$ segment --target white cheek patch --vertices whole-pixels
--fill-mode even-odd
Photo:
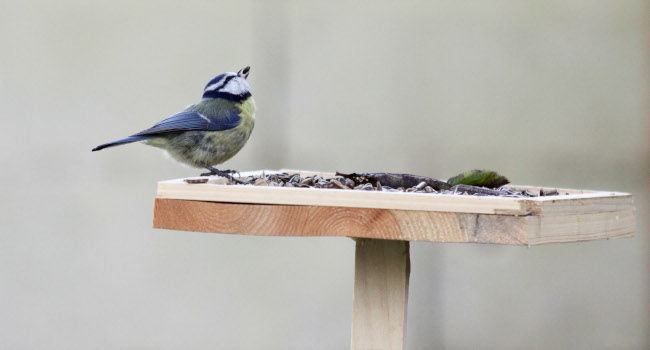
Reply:
[[[240,79],[232,79],[221,89],[219,90],[230,94],[236,95],[239,95],[244,93],[245,92],[240,81]]]
[[[235,95],[242,95],[250,91],[250,88],[246,80],[238,77],[230,80],[224,87],[219,90],[220,92],[224,92]]]
[[[206,87],[204,91],[213,91],[217,89],[221,84],[225,78],[225,77],[223,78],[217,82],[209,85]]]
[[[203,90],[205,91],[214,91],[220,89],[223,85],[224,81],[232,75],[226,75],[216,82],[209,85]]]

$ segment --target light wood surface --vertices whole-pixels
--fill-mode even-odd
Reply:
[[[409,242],[368,239],[358,239],[356,243],[355,264],[355,276],[352,321],[352,350],[404,350],[406,331],[406,320],[410,267]]]
[[[348,207],[436,211],[459,212],[476,212],[493,214],[506,213],[517,215],[526,215],[532,210],[526,202],[509,198],[469,196],[443,195],[422,193],[387,192],[331,189],[274,187],[264,186],[189,184],[180,179],[158,182],[157,198],[243,203],[278,204]]]
[[[342,236],[412,241],[488,243],[519,245],[528,245],[632,236],[635,228],[634,212],[630,210],[581,214],[538,216],[490,215],[471,213],[460,213],[362,208],[247,204],[164,199],[155,199],[154,227],[181,230],[238,234],[278,236]]]
[[[386,192],[332,189],[298,188],[240,185],[189,184],[182,179],[159,182],[155,207],[154,226],[158,228],[224,233],[281,236],[341,236],[411,241],[484,243],[523,245],[582,241],[632,236],[636,227],[632,195],[626,193],[603,191],[558,189],[560,193],[571,193],[566,195],[526,198],[516,198],[420,193]],[[279,171],[268,170],[242,173],[243,176],[282,172],[299,173],[303,176],[319,175],[328,178],[335,174],[283,169]],[[540,187],[530,186],[510,186],[539,192]]]

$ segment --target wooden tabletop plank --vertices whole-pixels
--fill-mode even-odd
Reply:
[[[580,241],[632,236],[636,227],[633,197],[627,193],[604,191],[557,189],[562,195],[525,198],[374,191],[241,185],[189,184],[182,179],[159,181],[153,226],[160,228],[223,233],[282,236],[341,236],[412,241],[487,243],[522,245]],[[244,172],[242,176],[267,174],[280,172],[299,173],[304,176],[332,177],[334,173],[326,173],[292,170],[270,171]],[[541,187],[511,185],[510,187],[538,192]]]
[[[154,227],[158,228],[205,232],[276,236],[340,236],[412,241],[484,243],[523,245],[578,241],[629,236],[633,234],[635,226],[633,211],[612,212],[582,215],[548,216],[535,216],[491,215],[472,213],[459,213],[365,208],[227,203],[157,198],[155,202]]]
[[[296,188],[242,185],[188,184],[181,179],[158,182],[157,198],[243,203],[278,204],[353,207],[389,209],[456,212],[472,212],[492,214],[526,215],[532,211],[531,204],[523,200],[514,198],[479,196],[468,196],[422,193],[390,192],[309,188]]]
[[[348,190],[333,189],[276,187],[268,186],[202,184],[188,184],[182,179],[177,179],[158,182],[157,198],[243,203],[278,204],[327,206],[429,211],[516,215],[540,214],[560,211],[578,213],[584,212],[621,210],[634,208],[631,194],[615,192],[593,192],[543,197],[522,198],[466,195]]]

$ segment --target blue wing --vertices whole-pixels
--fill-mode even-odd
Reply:
[[[91,150],[96,151],[106,148],[148,139],[162,134],[187,131],[220,131],[235,128],[240,122],[241,118],[238,112],[232,111],[222,111],[220,116],[206,116],[196,111],[185,111],[172,116],[159,122],[152,127],[130,136],[126,138],[103,144]]]
[[[237,126],[241,119],[238,113],[232,112],[230,114],[216,117],[212,116],[207,116],[195,111],[188,111],[179,113],[161,121],[150,128],[142,131],[133,136],[142,136],[155,135],[167,133],[187,131],[219,131],[231,129]]]

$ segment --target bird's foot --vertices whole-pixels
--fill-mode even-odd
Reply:
[[[230,170],[220,170],[213,167],[207,167],[208,171],[210,172],[202,173],[201,176],[209,176],[216,175],[224,177],[228,177],[232,174],[237,172]]]
[[[220,170],[213,167],[205,167],[210,171],[205,173],[201,173],[200,176],[210,176],[215,175],[224,177],[229,179],[230,180],[236,182],[240,182],[231,175],[234,174],[239,174],[239,172],[234,170]]]

